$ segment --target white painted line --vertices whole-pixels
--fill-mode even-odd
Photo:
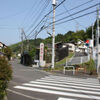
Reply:
[[[15,94],[25,97],[30,99],[37,100],[46,100],[44,99],[37,98],[30,96],[26,95],[19,92],[14,91],[10,89],[7,89],[7,91],[8,91]]]
[[[54,80],[37,80],[37,82],[47,82],[56,83],[60,83],[68,85],[69,84],[70,85],[81,86],[94,88],[100,88],[100,86],[95,86],[84,84],[77,83],[65,82]]]
[[[77,99],[65,98],[60,97],[56,100],[77,100]]]
[[[100,92],[95,92],[86,90],[82,90],[70,89],[72,88],[68,89],[70,88],[64,88],[63,86],[63,88],[55,86],[48,86],[44,85],[30,84],[26,83],[22,85],[24,85],[34,87],[36,87],[48,89],[53,89],[63,91],[72,92],[83,93],[87,94],[100,95]]]
[[[83,98],[92,99],[100,100],[100,96],[87,95],[81,94],[72,93],[64,92],[57,91],[44,89],[36,88],[34,88],[30,87],[32,88],[28,87],[20,86],[16,86],[13,88],[19,89],[31,91],[37,92],[46,93],[58,95],[68,96],[75,97]]]
[[[59,81],[70,82],[82,84],[92,85],[96,86],[100,86],[99,82],[97,83],[95,83],[91,82],[91,83],[86,81],[74,80],[63,79],[55,78],[56,79],[52,78],[54,79],[48,78],[42,78],[40,79],[36,79],[39,80],[55,80]]]
[[[86,83],[91,84],[95,84],[100,85],[98,80],[90,80],[92,81],[88,80],[84,79],[85,80],[81,79],[83,80],[79,79],[71,79],[64,77],[65,78],[55,77],[45,77],[40,79],[52,79],[61,80],[65,80],[75,82]]]
[[[34,83],[38,84],[42,84],[52,86],[58,86],[68,88],[72,88],[81,89],[85,89],[93,91],[97,91],[100,92],[100,89],[95,88],[91,88],[87,87],[86,88],[81,86],[67,85],[59,83],[57,84],[56,82],[52,83],[48,82],[40,82],[32,81],[29,83],[33,83],[34,85]]]
[[[93,79],[95,78],[85,78],[87,79],[78,78],[70,77],[66,76],[68,77],[57,76],[53,76],[50,75],[45,77],[46,78],[57,78],[62,79],[60,78],[64,79],[75,80],[85,81],[92,82],[96,82],[94,83],[98,82],[97,83],[99,82],[97,78]]]

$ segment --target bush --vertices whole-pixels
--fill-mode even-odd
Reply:
[[[9,61],[12,55],[12,50],[8,47],[6,48],[4,48],[4,52],[6,56],[8,59]]]
[[[93,59],[92,60],[91,58],[89,62],[85,63],[87,70],[89,73],[89,74],[93,75],[92,74],[96,73],[96,68],[95,63]]]
[[[12,76],[12,70],[11,66],[7,60],[6,57],[1,57],[0,55],[0,100],[4,100],[3,99],[6,94],[5,92],[8,85],[8,82],[11,80]]]

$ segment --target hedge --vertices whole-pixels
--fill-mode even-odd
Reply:
[[[0,100],[3,100],[6,94],[6,92],[5,92],[8,86],[8,82],[11,80],[12,76],[12,70],[11,66],[8,61],[6,57],[2,56],[0,56]]]

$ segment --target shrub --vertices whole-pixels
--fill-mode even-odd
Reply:
[[[4,48],[4,52],[6,56],[8,59],[9,61],[12,55],[12,50],[8,47],[6,48]]]
[[[87,70],[91,75],[95,72],[96,72],[96,68],[95,63],[93,59],[90,59],[90,61],[86,63],[85,63]]]
[[[3,99],[6,94],[5,92],[8,85],[8,82],[11,80],[12,76],[12,70],[11,66],[7,60],[6,57],[1,57],[0,55],[0,100],[4,100]]]

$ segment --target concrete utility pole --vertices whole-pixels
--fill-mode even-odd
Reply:
[[[92,57],[94,60],[94,25],[92,25],[92,39],[93,43],[92,52]]]
[[[52,4],[53,6],[53,22],[52,35],[52,70],[54,68],[55,56],[55,10],[56,4],[56,0],[53,0]]]
[[[27,44],[27,51],[29,51],[29,40],[28,40],[23,28],[22,29],[22,33],[24,36],[26,40]]]
[[[96,38],[96,63],[97,73],[98,75],[99,69],[99,9],[97,9],[97,25]]]
[[[22,40],[21,49],[21,53],[22,55],[24,50],[23,39],[23,29],[21,29],[21,42]]]

